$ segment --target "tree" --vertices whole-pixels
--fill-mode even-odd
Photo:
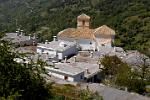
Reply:
[[[20,64],[15,62],[14,59],[15,58],[19,57],[19,54],[17,54],[13,52],[11,52],[11,46],[5,41],[0,41],[0,78],[0,99],[7,99],[12,98],[12,100],[16,99],[27,100],[46,100],[50,98],[51,97],[50,88],[45,82],[41,76],[34,72],[35,70],[36,72],[36,68],[34,71],[33,70],[32,68],[35,66],[31,64]]]
[[[106,56],[102,59],[101,60],[101,64],[104,66],[103,69],[102,69],[106,76],[112,75],[111,76],[111,78],[107,78],[107,77],[105,78],[109,81],[112,81],[108,84],[114,85],[120,88],[126,88],[130,91],[133,91],[139,93],[143,93],[145,90],[145,86],[150,84],[150,69],[149,64],[145,58],[146,57],[142,58],[144,57],[141,58],[142,62],[142,63],[135,68],[133,66],[129,66],[128,64],[123,62],[116,56]],[[139,61],[138,62],[139,64]]]
[[[103,66],[103,70],[102,68],[104,74],[107,76],[110,75],[112,76],[116,74],[118,69],[119,69],[119,67],[123,65],[120,65],[124,63],[116,56],[109,56],[105,55],[105,57],[100,60],[100,62]]]

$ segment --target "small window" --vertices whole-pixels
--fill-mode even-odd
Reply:
[[[64,79],[67,80],[68,80],[68,76],[64,76]]]
[[[105,44],[102,44],[102,46],[105,46]]]
[[[84,27],[85,25],[85,21],[83,19],[82,24]]]
[[[83,78],[82,74],[80,78],[83,79]]]
[[[44,52],[44,49],[42,47],[42,52]]]

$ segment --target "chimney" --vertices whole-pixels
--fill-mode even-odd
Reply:
[[[128,88],[126,87],[125,86],[125,91],[128,92]]]
[[[57,40],[57,36],[53,36],[53,41],[56,41]]]
[[[19,36],[19,31],[17,29],[16,34],[17,32],[17,36]]]
[[[53,59],[52,64],[53,62],[53,67],[55,67],[55,61]]]
[[[47,60],[45,61],[49,60],[49,53],[47,51],[46,56],[45,60]]]
[[[74,62],[77,62],[77,56],[74,56]]]
[[[19,27],[16,31],[18,37],[20,34],[20,29]]]
[[[48,40],[45,40],[45,44],[48,44]]]
[[[90,57],[93,58],[93,52],[91,50],[90,55]]]
[[[29,41],[31,38],[31,34],[29,34]]]
[[[114,46],[114,52],[116,52],[116,48]]]
[[[21,34],[19,35],[23,36],[23,30],[20,30]]]
[[[67,56],[65,56],[65,64],[67,61]]]
[[[33,39],[36,39],[36,33],[33,34]]]
[[[33,46],[37,45],[36,44],[35,40],[34,42],[33,40]]]
[[[90,69],[86,68],[86,73],[89,74],[90,74],[89,70]]]

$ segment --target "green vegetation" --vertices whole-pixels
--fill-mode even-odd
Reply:
[[[52,35],[55,35],[60,31],[65,28],[72,27],[76,27],[76,18],[79,14],[84,13],[89,14],[92,18],[92,28],[95,28],[105,24],[111,27],[116,30],[117,36],[116,35],[115,45],[124,47],[126,49],[136,49],[150,56],[150,33],[150,5],[150,0],[20,0],[0,0],[0,32],[8,32],[15,31],[16,28],[19,27],[23,28],[27,33],[31,33],[35,32],[39,34],[38,35],[41,41],[45,39],[49,39],[50,40],[52,39]]]
[[[39,75],[42,70],[42,66],[37,66],[39,67],[29,64],[19,64],[14,61],[14,58],[16,58],[20,57],[19,54],[18,54],[11,52],[11,48],[8,44],[8,43],[4,41],[0,41],[0,78],[0,99],[3,100],[17,100],[15,99],[24,100],[38,100],[36,99],[44,100],[48,100],[51,96],[50,90],[50,86],[47,84],[45,82],[41,76]],[[40,69],[41,69],[41,70],[37,70],[37,68]],[[40,65],[40,63],[38,64]]]
[[[141,94],[145,92],[146,91],[145,87],[150,84],[150,72],[149,65],[146,64],[146,62],[142,65],[141,66],[137,66],[137,70],[136,68],[134,69],[130,66],[123,62],[116,56],[105,56],[104,58],[100,60],[101,64],[105,67],[102,68],[105,78],[104,83],[119,88],[124,88],[122,89],[128,88],[129,91],[133,91],[138,93],[142,93]]]
[[[87,90],[80,90],[80,89],[79,87],[68,84],[64,85],[59,85],[55,84],[54,86],[53,84],[52,91],[53,95],[58,95],[54,97],[56,98],[54,99],[59,100],[103,100],[101,96],[100,96],[96,93],[92,93],[91,91]]]

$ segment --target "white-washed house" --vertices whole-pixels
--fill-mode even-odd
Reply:
[[[37,47],[37,53],[41,54],[44,53],[48,54],[49,57],[55,57],[59,60],[61,60],[65,58],[71,57],[73,55],[77,54],[78,50],[76,46],[76,42],[72,42],[59,40],[57,41],[46,42],[42,44],[43,43],[39,43]]]

